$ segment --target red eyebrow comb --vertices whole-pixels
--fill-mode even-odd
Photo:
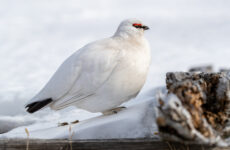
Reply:
[[[142,26],[142,24],[134,23],[133,26]]]

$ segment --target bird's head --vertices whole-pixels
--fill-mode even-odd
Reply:
[[[147,26],[142,24],[142,22],[136,19],[127,19],[129,20],[125,20],[121,22],[115,34],[115,36],[132,37],[139,36],[143,36],[145,30],[147,30],[150,28]]]

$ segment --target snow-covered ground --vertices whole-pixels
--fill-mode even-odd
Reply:
[[[78,123],[65,126],[61,126],[57,127],[57,124],[52,123],[48,122],[44,123],[45,122],[38,122],[35,124],[28,126],[28,130],[30,134],[30,138],[43,139],[69,139],[70,135],[74,135],[71,137],[74,139],[98,139],[131,138],[137,138],[155,137],[157,136],[153,133],[157,131],[155,124],[155,114],[154,105],[153,101],[147,101],[138,105],[132,106],[116,114],[105,116],[96,116],[93,118],[82,121]],[[6,134],[0,134],[0,138],[25,138],[28,136],[25,132],[25,127],[20,127],[10,131]]]
[[[62,0],[41,0],[37,1],[25,0],[0,0],[0,86],[0,131],[6,131],[5,125],[8,123],[13,127],[33,123],[33,129],[39,129],[43,122],[47,126],[54,126],[59,122],[65,121],[84,120],[101,114],[93,114],[82,110],[69,108],[58,112],[54,112],[46,109],[32,115],[25,112],[24,103],[34,96],[46,83],[60,64],[70,55],[75,51],[87,43],[102,38],[110,36],[114,33],[118,25],[123,19],[132,18],[138,18],[152,29],[145,33],[151,45],[152,53],[152,63],[146,84],[138,97],[129,104],[134,104],[138,101],[143,101],[152,96],[153,89],[164,84],[165,80],[165,73],[169,71],[185,71],[192,66],[210,64],[214,65],[216,69],[221,67],[230,68],[230,62],[229,58],[230,54],[230,1],[224,0],[151,0],[144,0],[140,1],[128,0],[121,0],[111,1],[105,0],[85,1],[75,0],[64,1]]]

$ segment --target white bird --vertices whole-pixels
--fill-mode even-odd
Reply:
[[[26,104],[27,112],[32,113],[48,105],[52,110],[58,110],[72,105],[91,112],[100,112],[104,113],[118,107],[118,106],[136,96],[144,85],[147,75],[151,59],[150,49],[147,41],[144,36],[144,30],[150,29],[138,20],[134,19],[129,19],[122,22],[113,36],[108,38],[93,42],[86,45],[77,51],[65,60],[42,90]]]

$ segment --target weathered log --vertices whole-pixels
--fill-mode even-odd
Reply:
[[[80,150],[175,150],[173,149],[180,150],[230,150],[230,148],[226,147],[226,148],[215,147],[193,144],[195,145],[188,145],[180,143],[163,141],[160,141],[156,139],[116,139],[112,140],[82,140],[72,141],[72,149],[75,150],[75,149]],[[31,150],[71,150],[69,141],[67,140],[30,140],[28,149]],[[26,148],[26,138],[25,140],[21,139],[12,139],[8,140],[0,140],[0,150],[25,150]]]
[[[159,115],[157,119],[157,123],[162,137],[169,140],[183,141],[183,140],[191,142],[197,141],[198,142],[212,144],[223,143],[222,139],[229,135],[229,131],[228,126],[229,126],[230,110],[230,83],[229,76],[225,73],[191,73],[178,72],[174,73],[167,73],[166,81],[168,92],[165,98],[160,98]],[[167,101],[167,105],[161,105],[165,103],[164,101]]]
[[[206,65],[208,66],[203,66],[191,67],[189,70],[189,72],[202,72],[209,73],[213,72],[213,68],[212,65]]]

